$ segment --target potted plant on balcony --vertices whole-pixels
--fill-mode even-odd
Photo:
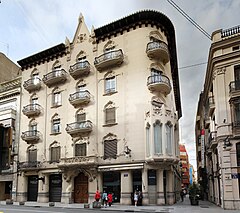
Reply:
[[[194,183],[193,184],[189,186],[189,197],[191,205],[199,205],[199,188],[198,184]]]

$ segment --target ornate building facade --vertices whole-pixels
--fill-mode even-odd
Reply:
[[[212,33],[212,44],[210,48],[207,68],[205,80],[204,89],[200,96],[198,106],[196,121],[196,139],[198,166],[198,180],[202,186],[204,197],[215,203],[225,209],[240,209],[240,143],[239,138],[240,134],[240,104],[240,83],[239,79],[240,73],[240,27],[238,26],[224,30],[218,30]]]
[[[19,159],[19,170],[17,194],[17,201],[59,202],[66,203],[88,203],[93,201],[96,190],[112,192],[114,201],[123,204],[131,204],[131,195],[135,190],[143,192],[143,204],[173,204],[177,199],[181,181],[178,168],[179,156],[179,130],[178,121],[181,117],[181,108],[175,37],[174,28],[170,20],[163,14],[153,11],[141,11],[96,29],[88,30],[81,14],[76,32],[72,41],[66,38],[65,44],[60,44],[21,60],[18,62],[22,68],[23,88],[21,105],[22,109],[21,124],[21,133]]]

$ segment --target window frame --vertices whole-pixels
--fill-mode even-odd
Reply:
[[[159,155],[163,154],[163,139],[162,135],[163,137],[162,132],[163,132],[162,127],[162,123],[160,121],[156,121],[154,124],[153,130],[155,130],[153,131],[154,137],[154,153],[155,155]],[[159,127],[159,130],[156,129]],[[157,132],[156,131],[159,131],[159,133]],[[160,139],[159,141],[157,140]]]

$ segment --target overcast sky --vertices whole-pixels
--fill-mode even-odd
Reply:
[[[189,155],[190,162],[196,167],[195,142],[195,132],[194,134],[196,109],[199,95],[203,87],[204,78],[206,69],[206,64],[195,66],[188,68],[181,68],[191,65],[207,62],[209,49],[211,41],[199,31],[188,21],[166,0],[1,0],[0,9],[0,51],[6,54],[9,58],[15,62],[28,56],[63,42],[64,44],[66,35],[72,41],[77,26],[79,14],[82,13],[89,30],[91,30],[92,25],[96,28],[104,25],[140,10],[147,9],[153,9],[163,13],[169,17],[175,27],[180,81],[180,87],[183,114],[181,121],[181,143],[185,144]],[[180,7],[194,20],[204,29],[210,34],[214,31],[220,29],[227,29],[240,24],[240,0],[173,0]]]

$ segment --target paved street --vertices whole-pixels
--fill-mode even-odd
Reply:
[[[46,203],[45,205],[37,203],[28,203],[24,206],[14,205],[6,205],[0,204],[0,213],[17,213],[15,212],[24,213],[49,213],[53,212],[64,213],[72,213],[79,212],[83,213],[107,211],[109,213],[118,211],[127,212],[146,212],[151,213],[155,212],[160,213],[175,213],[173,212],[182,213],[205,213],[203,212],[210,213],[222,213],[220,212],[229,213],[239,213],[239,210],[224,210],[217,206],[209,202],[205,201],[200,201],[199,206],[191,206],[188,198],[185,198],[184,202],[179,202],[172,206],[139,206],[137,207],[125,205],[120,205],[116,204],[110,207],[99,209],[84,209],[82,205],[71,204],[65,205],[60,205],[57,207],[46,207]]]

